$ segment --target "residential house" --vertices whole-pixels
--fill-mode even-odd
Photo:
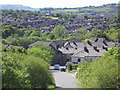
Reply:
[[[52,47],[55,53],[52,63],[53,65],[55,64],[64,65],[68,62],[71,61],[69,62],[78,63],[82,63],[84,59],[90,60],[93,61],[96,59],[101,57],[102,55],[103,57],[104,52],[108,51],[108,49],[117,45],[119,45],[112,42],[107,42],[105,39],[101,38],[91,38],[91,40],[95,41],[93,42],[89,42],[91,41],[86,42],[82,42],[82,40],[81,39],[77,39],[63,40],[54,41],[52,42],[38,41],[28,46],[30,47],[36,44],[40,44]]]

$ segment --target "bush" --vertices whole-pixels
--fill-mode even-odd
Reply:
[[[78,64],[74,64],[75,70],[77,70]]]
[[[5,88],[27,88],[25,87],[29,88],[31,87],[30,84],[30,80],[25,78],[28,78],[29,74],[30,73],[25,72],[27,71],[27,68],[26,67],[22,67],[20,64],[20,60],[22,60],[22,56],[21,58],[20,55],[12,53],[10,53],[6,52],[8,53],[3,53],[2,58],[2,87]]]
[[[72,63],[71,62],[67,62],[67,66],[69,73],[72,69]]]
[[[51,62],[54,54],[52,49],[50,47],[42,45],[37,44],[37,45],[34,46],[28,50],[28,52],[30,55],[34,55],[36,57],[42,58],[44,60],[49,63]]]
[[[116,47],[113,48],[109,50],[109,51],[105,53],[103,57],[97,60],[96,60],[92,63],[88,63],[80,64],[79,67],[80,69],[78,74],[77,77],[80,81],[80,86],[81,84],[82,88],[119,88],[120,85],[118,81],[119,80],[118,67],[118,48],[120,51],[120,48]]]
[[[7,52],[3,52],[2,59],[2,73],[3,77],[2,86],[4,88],[47,88],[51,85],[55,85],[55,82],[53,77],[51,73],[48,69],[48,63],[44,60],[42,59],[44,58],[37,57],[31,54],[30,55],[28,54],[23,53],[23,52],[21,53],[17,51],[18,52],[13,52],[17,50],[11,49],[7,50],[5,51]]]
[[[32,89],[33,88],[46,88],[50,85],[56,84],[54,82],[53,76],[52,78],[52,75],[48,69],[48,64],[43,60],[42,59],[31,56],[25,56],[24,59],[25,59],[23,63],[25,68],[26,66],[28,70],[27,70],[29,74],[29,77]]]

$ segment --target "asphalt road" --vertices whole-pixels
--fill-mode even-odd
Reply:
[[[78,82],[76,78],[75,79],[74,75],[70,74],[71,73],[62,72],[58,70],[56,70],[50,69],[50,70],[52,73],[55,79],[56,84],[56,88],[74,88],[74,89],[75,90],[75,88],[79,88],[81,88],[77,86],[77,82]]]

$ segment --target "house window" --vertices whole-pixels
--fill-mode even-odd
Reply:
[[[78,62],[81,62],[81,59],[78,59]]]
[[[67,59],[68,62],[71,60]]]
[[[63,58],[66,56],[62,55],[62,59]]]
[[[77,48],[74,49],[77,50]]]

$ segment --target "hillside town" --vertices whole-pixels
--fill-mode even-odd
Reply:
[[[51,64],[53,65],[57,64],[62,65],[64,66],[67,62],[78,63],[82,63],[82,62],[84,59],[94,61],[94,60],[99,58],[103,56],[105,52],[109,50],[109,49],[113,47],[117,47],[120,46],[120,44],[119,43],[109,42],[107,41],[103,38],[97,38],[91,37],[91,40],[93,40],[93,42],[87,41],[88,42],[83,42],[79,39],[63,40],[61,40],[53,42],[38,41],[29,45],[29,49],[30,48],[35,45],[39,44],[52,47],[54,50],[56,54],[55,55],[53,60]]]
[[[0,61],[2,65],[2,70],[0,70],[0,88],[7,89],[17,89],[15,88],[24,89],[41,89],[46,90],[52,89],[54,90],[67,88],[70,89],[93,88],[107,88],[120,89],[120,85],[119,81],[120,79],[118,71],[118,66],[120,57],[119,52],[120,54],[120,26],[118,8],[120,7],[116,3],[106,4],[99,6],[91,6],[68,8],[33,8],[21,5],[2,5],[3,7],[1,10],[2,12],[0,16],[1,34],[0,33],[1,39],[0,47],[1,49],[1,55],[2,61]]]
[[[71,17],[70,20],[64,20],[59,17],[58,16],[64,17],[65,19],[65,15],[63,14],[57,14],[59,15],[57,16],[52,14],[50,13],[45,13],[44,16],[46,17],[41,17],[39,13],[34,16],[28,14],[29,17],[25,18],[27,17],[21,17],[26,14],[24,13],[26,12],[20,12],[20,15],[16,17],[15,16],[17,15],[12,15],[14,14],[10,12],[10,13],[7,14],[7,16],[2,16],[1,18],[2,20],[0,21],[5,22],[7,22],[14,27],[19,27],[20,25],[25,28],[30,29],[31,27],[40,28],[42,27],[41,33],[42,31],[42,33],[47,32],[52,32],[54,27],[58,24],[64,25],[67,30],[66,33],[75,33],[78,29],[82,28],[89,32],[90,31],[92,31],[92,29],[96,29],[103,30],[109,29],[109,26],[115,24],[116,21],[112,20],[113,16],[109,15],[109,16],[102,14],[104,15],[95,15],[91,17],[92,16],[81,15],[83,16],[79,15],[71,15],[72,19]],[[51,18],[52,17],[54,18]]]

